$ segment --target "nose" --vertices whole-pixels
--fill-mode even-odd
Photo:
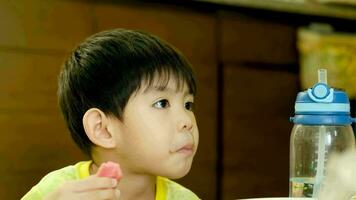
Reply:
[[[178,117],[179,115],[177,122],[177,127],[179,132],[190,132],[192,130],[193,126],[194,115],[192,113],[188,113],[191,111],[187,111],[185,110],[180,112],[179,111]]]

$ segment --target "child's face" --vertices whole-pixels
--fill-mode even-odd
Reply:
[[[120,128],[123,134],[119,134],[117,153],[121,166],[134,173],[143,173],[164,176],[170,178],[180,178],[188,173],[198,146],[199,136],[195,116],[192,110],[194,99],[193,95],[189,93],[187,85],[184,85],[183,90],[177,90],[176,81],[172,78],[164,90],[160,90],[154,85],[144,92],[145,86],[130,98],[125,108],[122,123],[117,118],[117,124],[116,128]]]

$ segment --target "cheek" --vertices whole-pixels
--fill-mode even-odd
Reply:
[[[193,113],[192,118],[192,120],[194,125],[194,129],[193,134],[195,140],[198,144],[199,138],[199,131],[195,116]]]
[[[198,144],[199,140],[199,132],[198,127],[196,127],[196,131],[193,133],[194,137],[196,143]]]
[[[165,119],[161,119],[157,116],[151,115],[150,117],[146,117],[142,114],[135,117],[137,118],[127,121],[127,143],[128,143],[138,149],[148,152],[159,152],[160,150],[165,151],[165,149],[168,149],[172,139],[169,137],[172,130],[169,130],[169,123],[164,121]],[[133,121],[135,123],[129,123]]]

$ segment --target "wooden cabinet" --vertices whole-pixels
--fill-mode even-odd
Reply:
[[[288,121],[289,117],[293,111],[294,101],[294,97],[298,87],[298,75],[287,71],[263,69],[256,69],[239,65],[225,65],[224,70],[223,123],[223,154],[222,195],[223,199],[229,199],[259,197],[284,196],[288,196],[289,164],[289,140],[290,134],[293,124]]]
[[[295,47],[295,30],[293,26],[246,15],[222,12],[219,15],[221,36],[220,40],[221,48],[220,62],[222,69],[222,83],[219,84],[222,91],[222,109],[221,131],[222,151],[221,167],[222,171],[221,182],[221,197],[226,200],[230,199],[279,196],[288,196],[289,158],[289,142],[290,132],[293,125],[289,121],[289,117],[293,112],[295,98],[299,85],[296,61],[297,59]]]
[[[239,14],[231,12],[221,11],[218,13],[220,25],[219,28],[221,49],[220,54],[221,60],[225,63],[257,63],[280,64],[297,63],[295,40],[295,27],[287,24],[283,24],[277,21],[271,21],[265,18],[263,19],[244,14]]]
[[[93,33],[93,24],[88,22],[92,21],[91,14],[90,5],[84,2],[78,1],[64,1],[52,0],[48,1],[34,0],[23,0],[19,1],[0,1],[0,23],[1,27],[0,40],[0,50],[8,51],[9,50],[19,51],[26,49],[33,53],[46,53],[44,54],[62,52],[65,50],[69,50],[75,45],[86,37]]]

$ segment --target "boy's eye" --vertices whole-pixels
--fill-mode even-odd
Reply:
[[[154,104],[153,106],[157,108],[161,108],[159,109],[165,108],[169,106],[169,104],[168,100],[164,99],[163,99],[161,100],[160,100],[155,103]]]
[[[194,103],[192,102],[186,102],[185,105],[185,107],[187,110],[194,111]]]

